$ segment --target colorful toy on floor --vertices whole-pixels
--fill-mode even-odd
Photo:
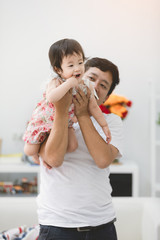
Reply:
[[[39,225],[38,225],[31,227],[27,227],[24,225],[25,226],[21,226],[16,228],[10,229],[1,233],[0,234],[0,240],[38,240],[39,232]]]

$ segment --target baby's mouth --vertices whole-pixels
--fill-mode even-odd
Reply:
[[[75,75],[76,78],[79,78],[80,76],[80,74]]]

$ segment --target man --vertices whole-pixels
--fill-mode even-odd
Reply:
[[[79,123],[74,124],[74,128],[78,143],[78,148],[73,153],[66,153],[68,142],[68,110],[72,100],[71,94],[67,93],[60,101],[55,104],[56,112],[53,127],[47,140],[42,146],[40,154],[42,158],[51,169],[47,169],[41,162],[41,180],[40,193],[37,200],[38,204],[38,214],[40,226],[40,233],[39,240],[65,239],[76,240],[116,240],[117,238],[114,223],[116,216],[112,203],[111,192],[112,191],[109,180],[109,166],[115,158],[120,157],[122,152],[122,123],[120,118],[113,114],[105,115],[112,137],[110,144],[107,144],[105,136],[101,128],[92,116],[88,113],[89,91],[86,96],[80,89],[74,99],[75,113]],[[119,82],[119,75],[118,68],[108,60],[99,58],[93,58],[87,61],[85,76],[95,83],[95,89],[99,98],[97,102],[100,105],[105,101]]]

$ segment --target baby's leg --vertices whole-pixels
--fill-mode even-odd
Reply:
[[[24,153],[28,156],[32,156],[35,163],[39,164],[39,159],[38,155],[40,147],[40,144],[31,144],[25,143],[24,149]]]
[[[72,152],[76,150],[78,146],[78,144],[75,134],[74,129],[71,127],[69,127],[68,130],[68,143],[67,152]]]

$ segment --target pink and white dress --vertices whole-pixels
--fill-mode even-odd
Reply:
[[[31,120],[28,122],[26,130],[23,136],[23,140],[28,143],[31,144],[39,144],[43,142],[49,134],[52,128],[54,119],[55,109],[54,104],[53,104],[46,99],[46,93],[43,94],[43,98],[39,103],[38,101],[37,105],[32,114]],[[73,124],[72,119],[74,115],[74,104],[72,103],[69,109],[69,111],[68,118],[69,116],[68,125],[71,128]],[[84,79],[84,84],[79,84],[79,87],[83,90],[86,95],[87,93],[87,86],[88,88],[90,83],[89,79]],[[72,95],[76,95],[76,90],[77,89],[73,88]],[[55,80],[57,81],[57,86],[59,85],[58,82],[60,78],[59,77]],[[95,90],[94,93],[95,97],[97,97]],[[64,81],[66,80],[62,79],[60,79]]]
[[[53,104],[49,102],[46,98],[46,93],[43,94],[43,98],[39,103],[38,101],[37,105],[32,114],[31,120],[28,122],[26,130],[23,136],[23,140],[28,143],[31,144],[39,144],[43,142],[46,138],[50,132],[53,125],[55,110],[55,108]],[[73,123],[72,124],[72,120],[71,120],[74,115],[74,107],[73,103],[72,103],[69,109],[69,127],[71,127]]]

